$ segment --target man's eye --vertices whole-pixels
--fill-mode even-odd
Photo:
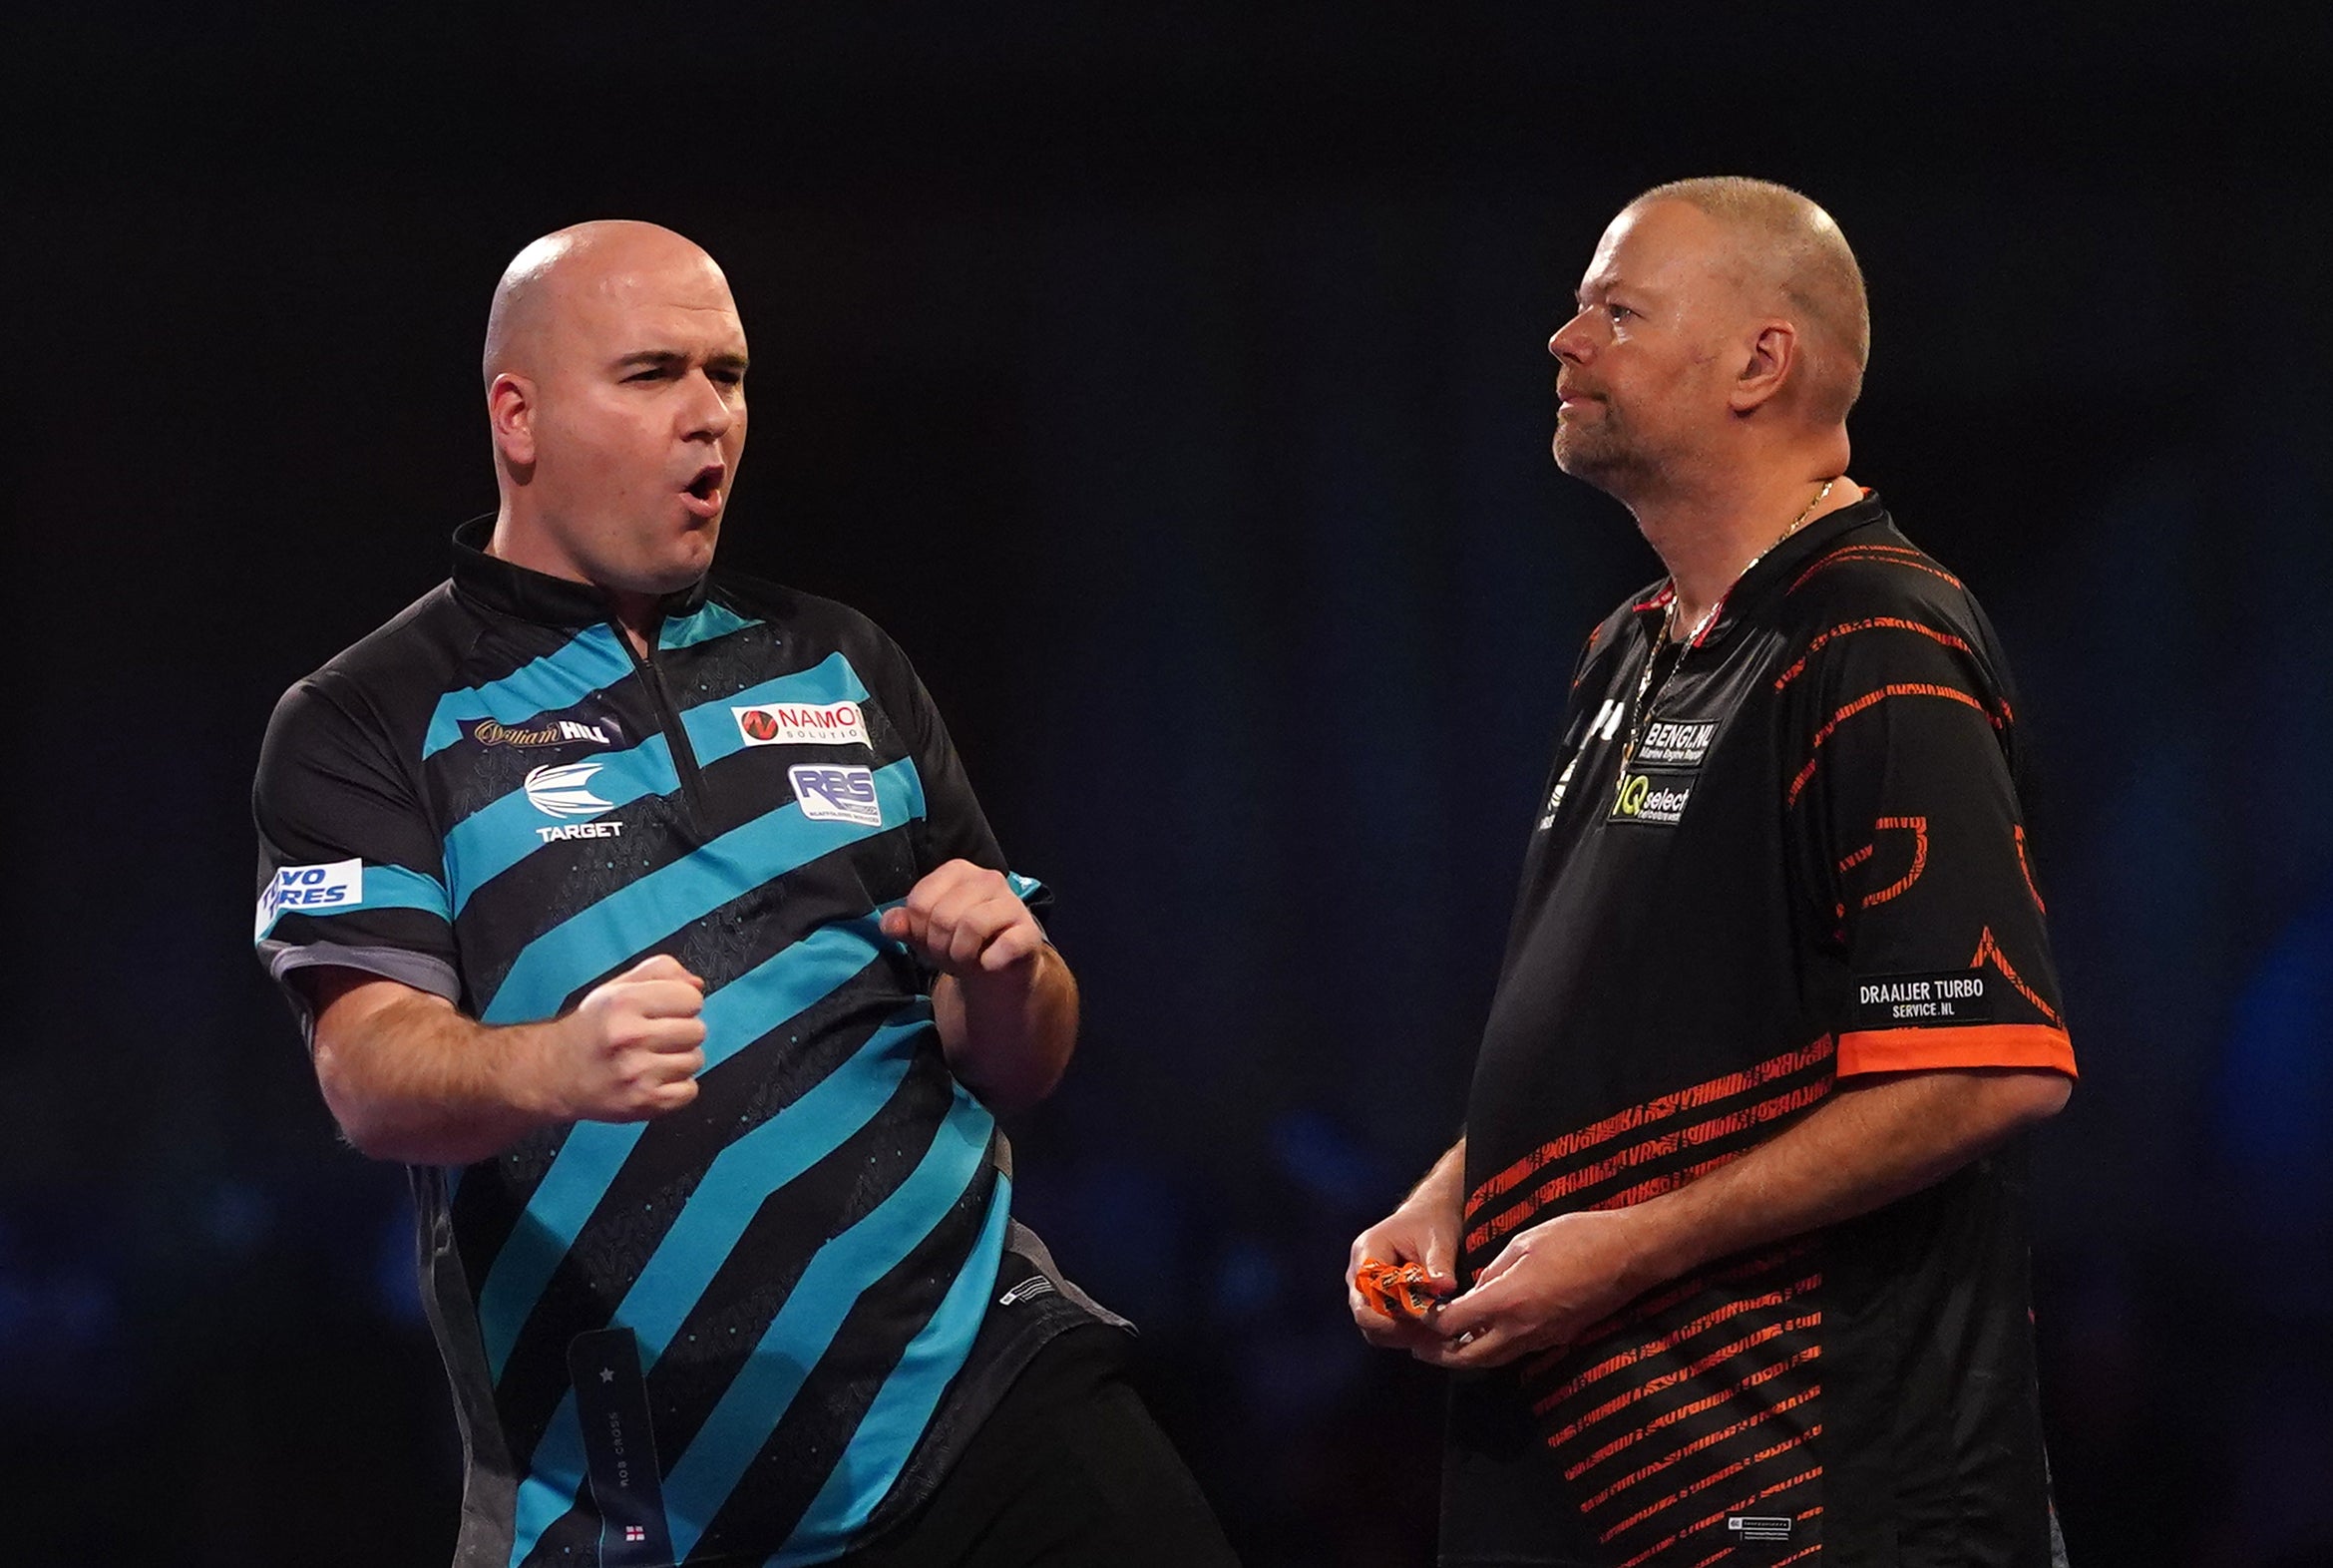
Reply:
[[[1624,305],[1616,303],[1607,303],[1604,308],[1610,320],[1616,325],[1627,317],[1637,314],[1633,310]]]
[[[627,382],[642,382],[663,379],[664,371],[659,368],[649,368],[636,371],[623,379]]]

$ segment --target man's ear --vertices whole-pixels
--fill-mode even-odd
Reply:
[[[511,372],[497,373],[488,390],[490,425],[498,456],[514,473],[530,473],[537,457],[533,417],[537,409],[536,389],[531,379]]]
[[[1731,410],[1738,416],[1749,416],[1778,394],[1797,367],[1800,346],[1794,326],[1789,321],[1776,318],[1760,322],[1748,343],[1728,399]]]

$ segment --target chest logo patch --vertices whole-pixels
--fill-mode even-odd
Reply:
[[[789,778],[804,816],[811,820],[845,822],[879,828],[883,823],[882,805],[876,791],[873,770],[865,766],[798,765],[789,769]]]
[[[869,732],[863,711],[857,702],[846,701],[829,704],[776,704],[732,707],[745,745],[869,744]]]
[[[1700,767],[1719,727],[1717,721],[1657,721],[1647,725],[1642,743],[1635,754],[1636,760],[1649,768],[1669,768],[1690,769]]]
[[[610,721],[603,718],[593,723],[571,720],[550,720],[527,726],[507,726],[490,718],[477,721],[471,729],[472,739],[485,746],[537,747],[580,743],[613,744],[618,737]]]
[[[611,808],[612,803],[599,797],[588,788],[588,782],[604,765],[596,762],[539,766],[527,774],[524,780],[525,791],[531,803],[545,814],[561,819],[591,815]]]
[[[1672,827],[1681,821],[1698,781],[1694,775],[1661,775],[1633,772],[1622,777],[1611,814],[1612,821]]]

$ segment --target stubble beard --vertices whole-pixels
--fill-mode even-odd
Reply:
[[[1562,472],[1622,500],[1641,488],[1656,468],[1650,456],[1638,442],[1617,409],[1607,402],[1601,405],[1602,415],[1593,425],[1558,422],[1552,445],[1554,460]]]

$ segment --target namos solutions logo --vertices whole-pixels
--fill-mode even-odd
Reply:
[[[848,701],[826,704],[769,704],[731,708],[746,746],[820,744],[867,744],[870,738],[863,711],[858,702]]]

